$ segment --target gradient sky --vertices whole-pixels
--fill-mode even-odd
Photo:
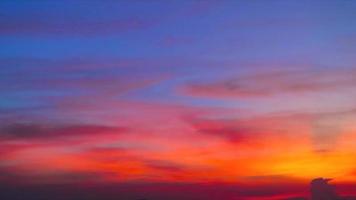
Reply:
[[[123,199],[137,198],[140,192],[156,199],[164,199],[169,194],[176,194],[178,199],[205,199],[214,193],[217,199],[267,199],[307,194],[309,181],[316,177],[334,178],[339,185],[356,185],[356,1],[277,1],[45,1],[5,1],[0,1],[0,185],[4,188],[21,185],[28,190],[37,185],[60,185],[76,187],[91,184],[116,188]],[[345,194],[352,194],[349,186],[342,189]]]

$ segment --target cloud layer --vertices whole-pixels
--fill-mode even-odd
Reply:
[[[200,2],[122,1],[93,1],[88,2],[76,1],[0,1],[0,28],[0,193],[9,199],[47,199],[55,194],[60,199],[241,199],[285,199],[304,195],[310,180],[316,177],[334,177],[345,193],[355,191],[350,187],[356,184],[355,162],[356,150],[356,104],[356,65],[354,44],[356,3],[352,2],[277,2],[208,1]]]

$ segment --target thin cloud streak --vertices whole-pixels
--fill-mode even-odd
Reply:
[[[279,94],[293,94],[314,93],[335,90],[339,88],[353,87],[356,83],[355,74],[355,70],[334,71],[332,70],[321,70],[310,71],[300,70],[286,71],[283,70],[275,72],[269,72],[238,77],[232,79],[227,77],[225,80],[205,83],[192,83],[188,84],[182,89],[185,94],[197,97],[224,98],[256,98],[267,97]]]

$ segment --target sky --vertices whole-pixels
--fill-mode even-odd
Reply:
[[[249,1],[161,1],[157,0],[141,1],[44,1],[2,0],[0,4],[0,189],[7,199],[23,199],[15,188],[22,188],[27,199],[134,199],[256,199],[277,199],[308,195],[310,180],[317,177],[332,178],[342,194],[351,195],[356,187],[356,103],[356,1],[331,0]]]

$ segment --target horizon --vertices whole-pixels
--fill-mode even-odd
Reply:
[[[310,181],[319,177],[330,178],[339,196],[356,196],[356,80],[356,1],[321,0],[307,1],[211,1],[162,1],[158,0],[138,1],[98,1],[2,0],[0,4],[0,195],[9,200],[25,198],[16,192],[21,189],[28,200],[50,199],[52,194],[59,200],[82,199],[172,199],[203,199],[250,200],[284,199],[309,196]]]

